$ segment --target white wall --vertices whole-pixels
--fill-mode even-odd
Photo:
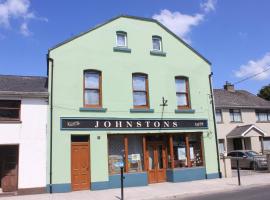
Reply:
[[[43,99],[22,99],[21,104],[21,123],[0,123],[0,145],[7,144],[19,144],[19,152],[18,177],[18,189],[25,188],[46,187],[46,137],[47,115],[47,100]]]

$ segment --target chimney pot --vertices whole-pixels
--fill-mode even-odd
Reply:
[[[224,89],[227,91],[231,92],[235,92],[234,85],[227,81],[226,82],[224,86]]]

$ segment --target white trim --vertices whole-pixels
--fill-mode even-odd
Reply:
[[[255,129],[262,133],[264,137],[265,135],[266,137],[266,134],[263,130],[259,128],[254,125],[251,126],[251,127],[246,130],[246,131],[241,134],[242,137],[244,137],[250,130],[254,128]]]

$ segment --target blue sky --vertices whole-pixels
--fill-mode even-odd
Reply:
[[[260,72],[270,66],[270,28],[269,24],[270,14],[270,0],[264,0],[162,0],[139,0],[133,1],[129,0],[95,0],[59,1],[0,0],[0,74],[33,75],[46,76],[46,53],[49,48],[62,41],[120,14],[127,14],[158,19],[178,35],[187,41],[194,48],[212,62],[212,70],[214,74],[214,88],[221,88],[225,81],[236,82],[246,77]],[[252,79],[248,80],[236,85],[237,89],[245,89],[255,93],[264,85],[269,84],[270,74],[269,70]]]

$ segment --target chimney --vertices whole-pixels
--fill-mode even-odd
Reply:
[[[227,91],[231,92],[235,92],[234,85],[227,81],[226,82],[224,86],[224,89]]]

